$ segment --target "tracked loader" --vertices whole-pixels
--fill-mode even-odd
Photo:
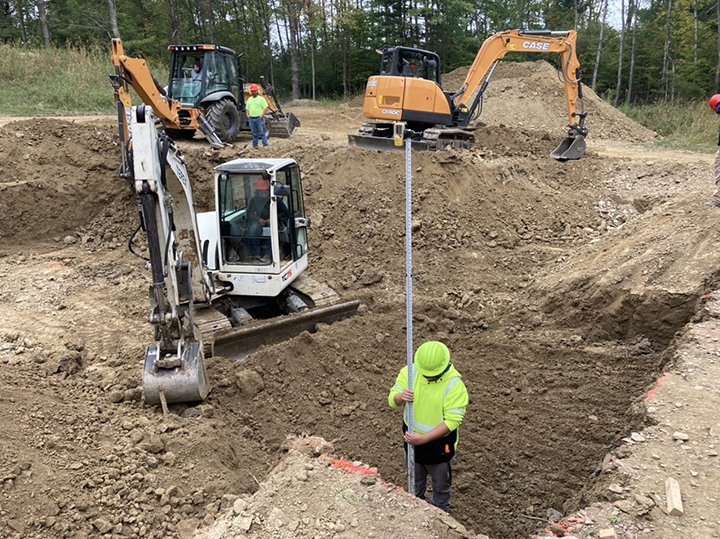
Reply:
[[[514,30],[498,32],[483,42],[461,88],[455,92],[445,91],[441,85],[440,59],[434,52],[408,47],[391,47],[377,51],[382,54],[380,74],[369,78],[365,90],[363,114],[367,121],[361,125],[357,134],[348,135],[349,146],[382,150],[400,148],[404,145],[404,140],[411,139],[412,147],[418,150],[439,150],[447,147],[458,148],[472,148],[475,143],[475,131],[483,125],[479,120],[483,96],[498,61],[510,52],[559,53],[561,65],[559,75],[564,87],[568,119],[568,129],[565,137],[550,156],[560,161],[578,159],[585,153],[587,130],[584,124],[587,113],[576,109],[582,97],[580,68],[575,49],[576,31]]]
[[[142,228],[147,234],[148,254],[145,258],[153,276],[149,292],[151,307],[149,318],[155,329],[155,342],[146,348],[143,375],[143,391],[146,404],[159,404],[198,401],[206,397],[209,390],[203,359],[206,354],[221,353],[228,356],[241,356],[264,344],[278,341],[305,330],[312,330],[317,322],[330,322],[357,313],[358,301],[343,302],[333,290],[307,276],[309,219],[305,215],[299,165],[288,158],[235,159],[217,166],[214,171],[215,210],[196,214],[193,201],[192,188],[183,157],[174,142],[158,129],[150,107],[132,107],[129,119],[131,136],[124,148],[122,170],[137,197],[141,221],[133,236]]]
[[[241,131],[250,132],[249,122],[245,112],[245,103],[250,94],[249,85],[243,80],[240,59],[230,48],[213,45],[172,45],[168,47],[170,54],[170,76],[168,85],[165,89],[152,74],[144,58],[126,55],[121,39],[112,39],[112,59],[116,72],[110,78],[114,90],[119,120],[128,116],[132,103],[130,88],[134,89],[145,104],[151,106],[170,136],[176,138],[192,138],[198,129],[213,145],[220,146],[232,142]],[[288,138],[300,123],[294,113],[282,111],[273,87],[262,83],[258,85],[258,94],[266,100],[269,112],[266,118],[266,130],[270,136]],[[194,73],[193,66],[196,62],[200,69]]]

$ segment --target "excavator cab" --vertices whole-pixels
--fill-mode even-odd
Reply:
[[[200,235],[207,239],[210,256],[208,260],[209,268],[223,273],[218,279],[233,286],[233,290],[238,289],[248,273],[252,276],[252,284],[243,283],[243,295],[251,295],[277,297],[307,266],[307,229],[310,221],[305,217],[299,167],[293,159],[235,159],[215,168],[216,210],[210,230],[201,221]],[[280,274],[281,279],[264,278]]]
[[[233,51],[229,48],[213,45],[171,45],[170,76],[168,87],[168,96],[179,101],[186,106],[203,107],[204,103],[218,100],[224,97],[230,97],[238,104],[241,99],[241,86]],[[196,62],[200,65],[199,75],[194,75],[193,66]]]
[[[397,46],[378,50],[382,55],[380,74],[385,75],[410,77],[426,79],[440,84],[440,61],[437,53],[414,48]]]

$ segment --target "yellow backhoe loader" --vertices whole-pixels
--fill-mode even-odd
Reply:
[[[214,172],[215,210],[196,214],[184,158],[173,141],[158,129],[150,106],[132,107],[128,119],[132,136],[122,156],[125,175],[136,196],[141,222],[129,242],[132,253],[145,259],[152,276],[149,294],[151,307],[149,318],[155,329],[155,342],[146,349],[143,373],[143,393],[146,404],[161,404],[198,401],[205,398],[209,390],[203,359],[207,353],[232,357],[245,355],[261,345],[279,341],[306,330],[313,330],[317,322],[328,323],[355,314],[359,301],[342,301],[333,290],[307,276],[308,256],[307,230],[311,222],[306,218],[299,165],[291,158],[235,159],[217,166]],[[148,256],[133,251],[133,238],[141,228],[147,233]]]
[[[513,29],[496,33],[483,42],[461,88],[456,92],[444,91],[441,85],[439,57],[436,53],[410,47],[392,47],[377,51],[382,54],[380,75],[369,77],[366,87],[362,114],[367,120],[355,135],[348,135],[350,146],[378,149],[390,149],[402,147],[404,139],[411,138],[413,148],[420,150],[438,150],[446,147],[471,148],[475,142],[474,130],[480,126],[479,117],[483,95],[498,61],[510,52],[560,53],[560,77],[564,87],[568,119],[568,130],[565,138],[550,155],[557,160],[579,159],[585,152],[587,131],[584,123],[587,112],[577,112],[578,100],[582,99],[579,64],[575,49],[576,31],[524,30]],[[480,86],[472,102],[468,102]]]
[[[115,75],[109,76],[114,89],[119,121],[128,116],[132,103],[130,87],[138,94],[144,104],[151,106],[170,136],[176,138],[192,138],[198,129],[212,144],[220,146],[233,141],[240,131],[251,131],[245,112],[246,99],[250,96],[249,87],[242,78],[240,55],[236,59],[233,49],[214,45],[172,45],[168,47],[170,54],[170,76],[167,88],[163,88],[151,72],[144,58],[125,55],[121,39],[113,39],[111,60],[115,67]],[[265,98],[270,113],[266,118],[266,127],[269,136],[288,137],[301,122],[290,112],[283,113],[272,87],[260,83],[258,94]],[[127,120],[120,135],[123,140],[127,139]],[[200,69],[195,71],[192,65],[197,63]]]

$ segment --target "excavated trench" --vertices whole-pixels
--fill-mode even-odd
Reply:
[[[463,375],[471,397],[453,471],[452,516],[476,531],[493,537],[528,536],[550,508],[563,513],[592,500],[592,488],[607,452],[645,420],[638,402],[662,370],[676,335],[697,312],[702,295],[720,280],[716,268],[695,268],[690,279],[678,279],[677,254],[704,241],[702,229],[662,230],[662,213],[673,212],[672,201],[658,199],[646,178],[669,175],[666,165],[617,161],[591,154],[577,162],[561,164],[533,156],[549,154],[554,144],[537,133],[519,130],[513,135],[484,141],[484,152],[443,152],[413,156],[414,320],[414,340],[441,339],[450,347],[453,361]],[[224,427],[188,435],[173,451],[193,466],[186,468],[186,481],[208,486],[208,492],[241,494],[258,488],[251,476],[269,471],[287,434],[314,434],[334,441],[338,453],[375,465],[385,480],[403,485],[400,414],[387,406],[386,395],[405,359],[403,172],[401,154],[346,150],[326,141],[273,141],[273,156],[292,155],[303,169],[306,208],[313,221],[311,275],[364,305],[357,316],[260,350],[240,363],[214,357],[206,363],[213,390],[208,400]],[[117,155],[111,127],[90,129],[45,119],[41,130],[31,124],[15,130],[35,141],[29,152],[14,132],[0,138],[0,147],[33,188],[4,183],[1,207],[12,226],[2,240],[6,252],[44,242],[46,252],[60,252],[76,240],[86,251],[85,268],[89,275],[106,267],[93,260],[107,252],[135,269],[127,273],[142,276],[142,263],[121,252],[137,218],[125,184],[113,176]],[[238,155],[236,149],[210,153],[200,143],[187,145],[186,154],[201,210],[210,203],[211,167]],[[137,292],[116,298],[110,285],[106,292],[130,317],[145,318],[147,283],[137,281]],[[60,160],[43,159],[42,171],[32,166],[33,154],[74,152],[75,173],[68,175]],[[137,357],[123,357],[127,373],[140,379]],[[119,319],[113,331],[126,340],[129,326]],[[651,234],[663,234],[662,253]],[[644,200],[642,215],[633,204],[633,199]],[[135,335],[137,348],[151,337]],[[187,406],[172,406],[172,413],[183,414]],[[155,410],[138,407],[152,419]]]

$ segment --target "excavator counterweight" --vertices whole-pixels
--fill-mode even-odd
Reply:
[[[568,122],[568,130],[565,138],[550,155],[557,160],[579,159],[585,152],[585,138],[588,132],[584,124],[586,112],[577,112],[578,101],[582,99],[579,65],[575,51],[576,31],[524,30],[504,30],[493,35],[483,42],[461,88],[456,92],[444,91],[440,83],[440,59],[434,52],[408,47],[392,47],[381,50],[382,56],[380,74],[368,78],[362,111],[366,121],[356,134],[347,135],[349,146],[384,150],[403,147],[403,139],[411,138],[413,148],[420,150],[440,150],[448,147],[457,149],[474,147],[475,142],[474,131],[478,128],[483,96],[498,61],[510,52],[528,52],[559,53],[561,63],[561,81],[564,85]]]

